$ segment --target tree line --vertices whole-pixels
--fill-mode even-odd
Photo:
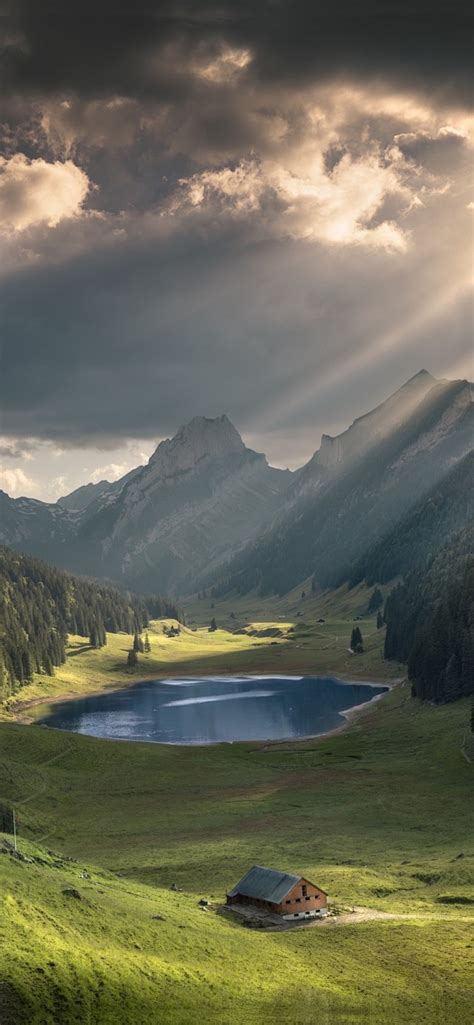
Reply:
[[[474,693],[474,528],[470,527],[460,532],[453,543],[444,548],[430,563],[427,568],[416,570],[392,591],[385,604],[384,617],[386,623],[385,658],[406,662],[414,696],[438,702],[448,702]]]
[[[99,648],[106,644],[107,632],[114,633],[122,631],[133,634],[147,627],[150,618],[166,616],[181,620],[182,613],[173,602],[158,596],[143,597],[120,591],[113,585],[75,576],[57,569],[36,558],[0,546],[0,698],[6,697],[31,679],[35,672],[53,676],[54,669],[65,661],[65,652],[68,635],[72,634],[87,638],[91,646]]]

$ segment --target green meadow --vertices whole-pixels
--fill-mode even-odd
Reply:
[[[197,748],[104,741],[14,721],[11,706],[0,725],[0,792],[17,810],[20,850],[30,861],[0,854],[1,906],[0,931],[1,956],[0,1019],[3,1025],[116,1025],[183,1025],[200,1021],[214,1025],[366,1025],[442,1025],[471,1022],[474,901],[474,853],[472,845],[472,765],[464,751],[469,714],[465,700],[440,709],[411,700],[407,684],[399,683],[387,696],[361,712],[344,733],[295,743],[221,745]],[[382,662],[382,637],[372,617],[359,621],[367,651],[351,657],[347,650],[354,615],[363,615],[369,591],[302,597],[298,595],[266,603],[256,600],[196,601],[189,607],[187,628],[177,638],[167,638],[160,622],[150,629],[151,655],[142,657],[134,678],[124,668],[129,639],[119,634],[97,653],[73,637],[67,661],[52,680],[38,679],[21,694],[29,702],[116,686],[145,676],[202,671],[326,671],[361,679],[400,677],[403,669]],[[327,923],[280,932],[246,928],[220,909],[227,889],[255,862],[307,875],[326,890],[337,915]],[[278,638],[228,633],[229,629],[265,629],[270,622],[282,631]],[[394,918],[350,921],[354,906],[392,914]],[[221,629],[209,635],[207,625],[214,614]],[[200,911],[199,898],[210,900],[211,910]]]

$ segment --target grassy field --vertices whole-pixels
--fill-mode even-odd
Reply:
[[[410,700],[407,685],[400,685],[381,701],[363,711],[347,732],[312,741],[194,748],[103,741],[6,720],[0,723],[0,794],[17,809],[20,849],[31,862],[0,855],[1,900],[0,923],[0,1019],[3,1025],[116,1025],[183,1025],[200,1021],[214,1025],[419,1025],[466,1025],[471,1022],[474,888],[472,837],[472,766],[462,754],[469,712],[466,701],[439,709]],[[200,601],[190,611],[191,629],[168,641],[154,625],[149,674],[275,668],[274,658],[289,671],[327,669],[347,676],[347,632],[368,595],[350,593],[305,600],[304,617],[295,608],[211,607]],[[333,906],[342,909],[360,905],[400,915],[398,919],[335,926],[330,924],[281,933],[249,930],[223,914],[197,908],[201,896],[219,905],[226,891],[253,862],[304,873],[328,891]],[[73,654],[52,682],[52,695],[92,690],[120,680],[116,669],[127,639],[118,637],[104,651]],[[207,622],[210,612],[223,625],[247,622],[308,623],[309,647],[283,636],[273,647],[268,639],[191,630],[193,625]],[[380,653],[381,640],[367,619],[360,624],[369,651],[360,658],[360,678],[387,674]],[[328,628],[320,645],[314,619],[324,607]],[[37,697],[38,682],[29,689],[29,700]],[[63,892],[72,886],[80,897]]]

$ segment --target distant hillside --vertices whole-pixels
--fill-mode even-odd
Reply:
[[[471,524],[435,557],[427,568],[417,570],[408,576],[404,583],[395,588],[386,600],[384,617],[387,625],[384,654],[386,658],[407,662],[414,695],[438,702],[445,702],[474,693],[474,528]]]
[[[161,598],[142,599],[131,595],[126,596],[111,586],[76,577],[55,569],[40,560],[0,547],[0,698],[4,698],[33,677],[34,672],[52,675],[55,667],[65,661],[65,644],[69,633],[86,637],[94,647],[99,647],[106,643],[106,631],[132,633],[147,625],[149,613],[154,616],[165,615],[181,619],[179,610],[173,603]]]
[[[474,520],[474,451],[470,451],[426,496],[420,499],[406,516],[374,546],[370,548],[351,570],[349,580],[351,587],[365,579],[368,584],[388,582],[397,576],[404,576],[417,566],[428,562],[460,530]]]

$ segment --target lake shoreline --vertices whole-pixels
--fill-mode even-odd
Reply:
[[[13,701],[9,706],[4,705],[4,709],[7,713],[7,718],[24,725],[36,724],[35,717],[22,714],[28,710],[43,705],[54,705],[87,697],[99,697],[106,694],[118,693],[124,690],[147,683],[169,679],[193,679],[197,674],[193,673],[189,677],[181,673],[174,675],[168,672],[163,674],[155,673],[142,676],[138,679],[124,680],[118,683],[104,686],[96,690],[88,690],[82,693],[78,692],[68,692],[64,694],[48,697],[37,697],[24,700]],[[373,678],[369,679],[349,679],[333,674],[323,674],[319,671],[314,678],[332,678],[345,685],[363,685],[371,687],[386,686],[389,690],[405,679],[404,677],[388,679]],[[272,678],[273,674],[269,673],[249,674],[242,673],[240,679]],[[286,679],[299,679],[310,674],[306,672],[297,674],[277,674]],[[223,679],[235,677],[236,673],[230,670],[215,675]]]
[[[219,740],[189,739],[174,742],[163,739],[151,740],[147,737],[111,737],[86,734],[100,740],[119,740],[130,743],[149,743],[177,747],[204,747],[240,744],[264,746],[270,748],[280,744],[297,743],[338,734],[347,730],[365,709],[388,694],[396,686],[402,682],[403,678],[380,681],[351,680],[318,674],[313,680],[330,680],[342,686],[363,686],[369,689],[382,688],[381,692],[356,705],[337,711],[343,721],[321,732],[277,737],[239,737]],[[137,680],[132,685],[101,689],[96,693],[90,692],[86,695],[61,695],[49,701],[34,699],[34,707],[45,710],[68,702],[121,693],[125,690],[133,690],[148,683],[168,681],[192,682],[196,680],[195,674],[189,677],[179,674],[174,677],[168,673],[163,676]],[[235,682],[265,682],[276,678],[270,674],[238,674],[234,673],[219,674],[197,681],[203,683],[231,680]],[[26,716],[21,713],[15,717],[15,721],[24,725],[36,725],[61,732],[75,732],[61,726],[50,725],[46,722],[39,722],[37,716]],[[278,679],[290,682],[304,680],[307,674],[278,674]]]

